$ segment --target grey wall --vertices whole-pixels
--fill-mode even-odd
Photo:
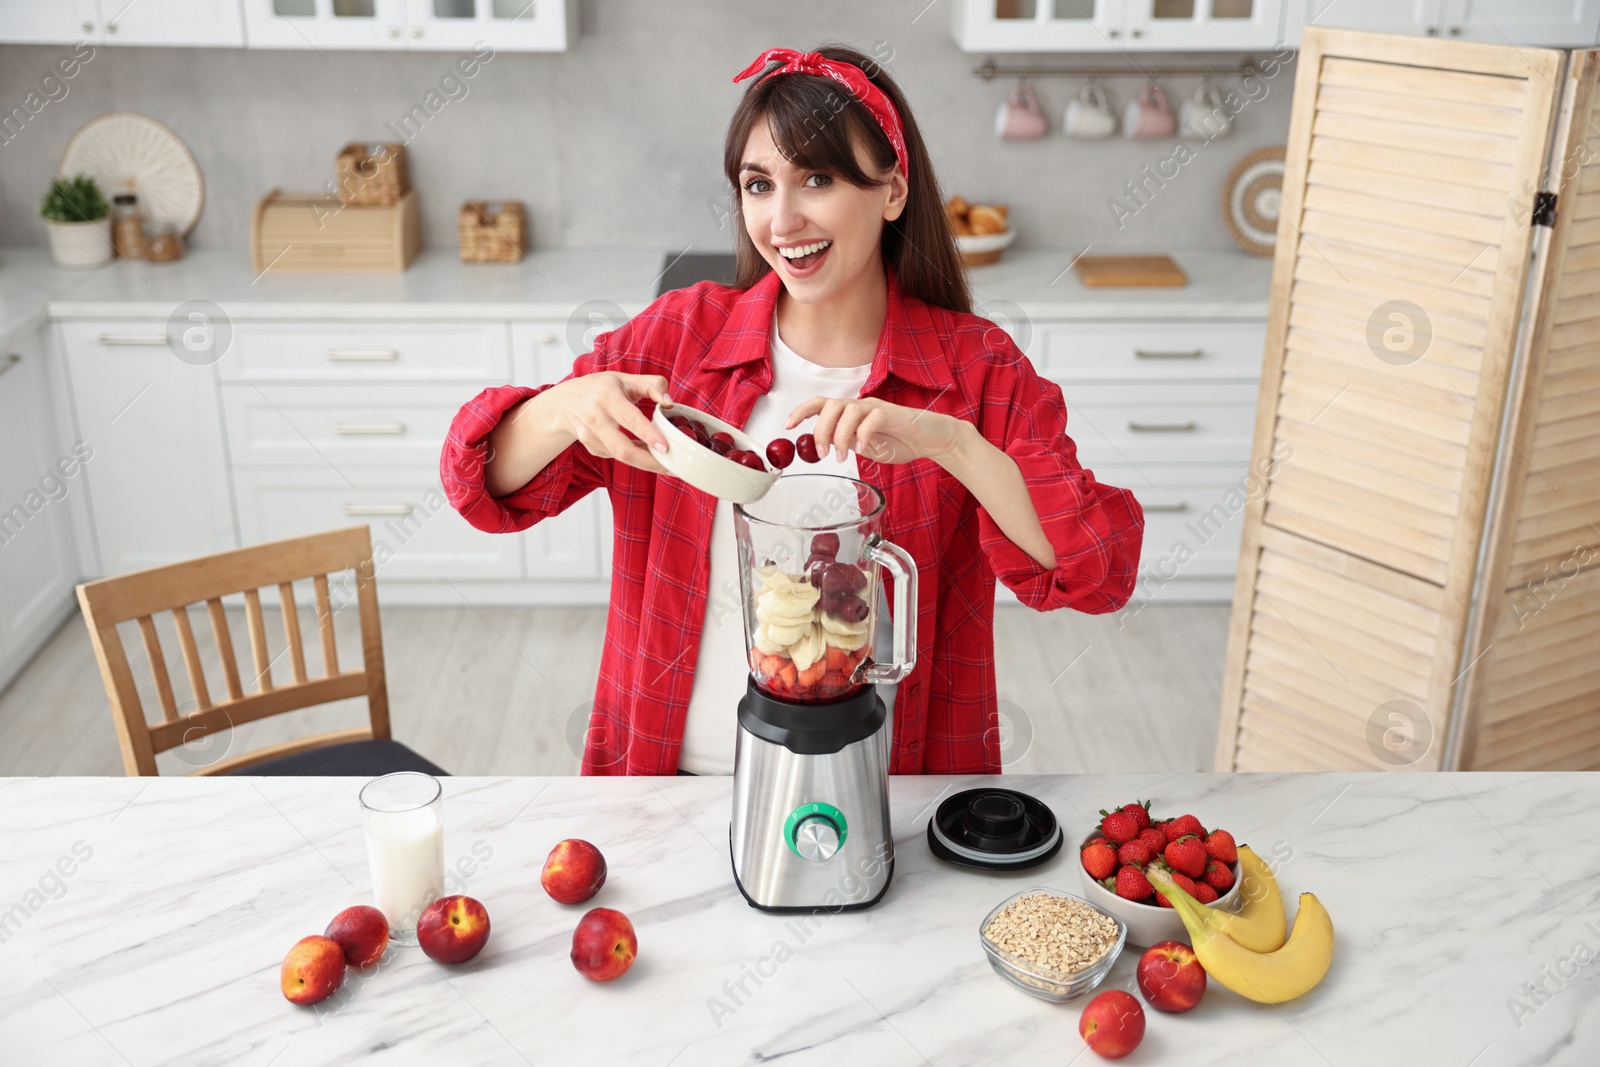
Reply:
[[[581,0],[581,33],[566,54],[497,53],[407,144],[412,180],[421,195],[426,246],[455,249],[455,212],[464,198],[518,198],[529,204],[535,246],[604,248],[724,247],[729,239],[714,205],[727,202],[719,165],[726,122],[743,88],[729,80],[766,46],[810,47],[832,38],[878,54],[909,96],[946,192],[1011,205],[1020,247],[1139,249],[1233,247],[1220,218],[1220,187],[1230,167],[1249,150],[1286,139],[1293,68],[1259,84],[1229,135],[1202,146],[1143,207],[1127,199],[1122,185],[1173,154],[1175,141],[1076,142],[1059,135],[1062,110],[1083,82],[1053,78],[1034,83],[1053,124],[1051,136],[1036,142],[997,142],[992,135],[993,112],[1012,86],[969,73],[983,57],[960,53],[949,32],[951,0],[820,0],[800,5],[781,0]],[[67,85],[67,96],[49,103],[0,145],[0,245],[40,245],[46,241],[36,205],[71,133],[108,109],[136,109],[166,122],[190,145],[205,176],[207,201],[192,246],[246,247],[252,206],[270,187],[318,192],[332,176],[332,157],[345,141],[393,138],[384,128],[423,102],[458,57],[449,53],[270,51],[101,47]],[[13,112],[71,46],[0,46],[0,118]],[[1158,73],[1161,62],[1214,63],[1220,73],[1236,69],[1239,56],[1108,56],[999,56],[1001,62],[1104,63]],[[1174,107],[1199,84],[1198,76],[1158,76]],[[1143,81],[1137,73],[1104,82],[1118,110]],[[1119,194],[1138,212],[1118,228],[1107,201]]]

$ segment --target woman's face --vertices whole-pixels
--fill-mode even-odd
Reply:
[[[885,173],[871,163],[859,138],[853,149],[864,172],[891,180],[886,184],[863,189],[826,173],[796,167],[780,153],[764,120],[753,125],[742,158],[740,199],[746,231],[757,249],[778,273],[791,297],[804,304],[825,303],[850,290],[870,268],[880,271],[880,235],[885,222],[897,218],[904,209],[909,186],[897,169]]]

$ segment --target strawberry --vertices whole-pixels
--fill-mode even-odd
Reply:
[[[1101,813],[1104,817],[1100,825],[1101,832],[1114,844],[1120,846],[1136,837],[1140,829],[1134,816],[1124,811],[1107,812],[1102,809]]]
[[[1114,891],[1118,896],[1131,901],[1141,902],[1146,900],[1154,890],[1151,884],[1142,872],[1137,867],[1125,866],[1117,874]]]
[[[1081,852],[1084,869],[1097,880],[1109,877],[1117,868],[1117,855],[1107,843],[1095,842],[1084,846]]]
[[[1166,861],[1174,870],[1192,878],[1200,876],[1205,873],[1208,857],[1201,839],[1192,834],[1187,834],[1169,844],[1163,854]]]
[[[1237,861],[1237,848],[1234,838],[1228,831],[1218,829],[1211,832],[1205,839],[1205,845],[1208,855],[1225,865],[1230,865]]]
[[[1170,821],[1164,829],[1169,842],[1174,841],[1186,834],[1193,834],[1201,838],[1205,838],[1205,830],[1194,815],[1184,814]]]
[[[1208,884],[1203,882],[1196,885],[1195,899],[1204,904],[1209,904],[1214,903],[1218,898],[1218,892]]]
[[[1210,886],[1219,893],[1225,892],[1231,888],[1234,882],[1234,877],[1230,867],[1214,859],[1209,859],[1204,872],[1204,882]]]
[[[1163,831],[1152,827],[1140,831],[1138,839],[1146,844],[1152,856],[1158,856],[1164,851],[1168,841]]]
[[[1117,853],[1119,863],[1123,865],[1131,865],[1141,868],[1150,861],[1152,855],[1147,846],[1136,838],[1121,845]]]
[[[1149,813],[1149,801],[1142,801],[1123,805],[1121,810],[1134,816],[1141,831],[1149,828],[1151,824]]]

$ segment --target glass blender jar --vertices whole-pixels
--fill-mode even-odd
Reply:
[[[874,684],[902,680],[915,665],[917,573],[910,554],[880,536],[885,500],[880,490],[852,478],[823,474],[785,474],[757,501],[733,506],[744,628],[752,670],[737,712],[730,847],[735,883],[751,906],[769,911],[866,908],[883,899],[893,874],[894,846],[888,800],[889,739],[887,709]],[[889,663],[874,659],[880,570],[894,577],[893,634]]]
[[[908,553],[879,535],[885,500],[878,488],[837,475],[795,474],[781,477],[759,501],[733,506],[745,634],[754,685],[771,698],[798,704],[834,703],[860,694],[868,684],[901,681],[915,665],[916,567]],[[880,568],[894,577],[893,646],[889,663],[874,659]]]

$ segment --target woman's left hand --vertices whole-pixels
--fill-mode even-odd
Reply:
[[[960,444],[965,423],[954,416],[896,405],[877,398],[834,399],[815,396],[795,408],[786,422],[786,428],[792,429],[805,419],[817,416],[811,431],[821,455],[832,445],[841,461],[850,449],[873,462],[897,464],[926,458],[942,463],[954,453]]]

